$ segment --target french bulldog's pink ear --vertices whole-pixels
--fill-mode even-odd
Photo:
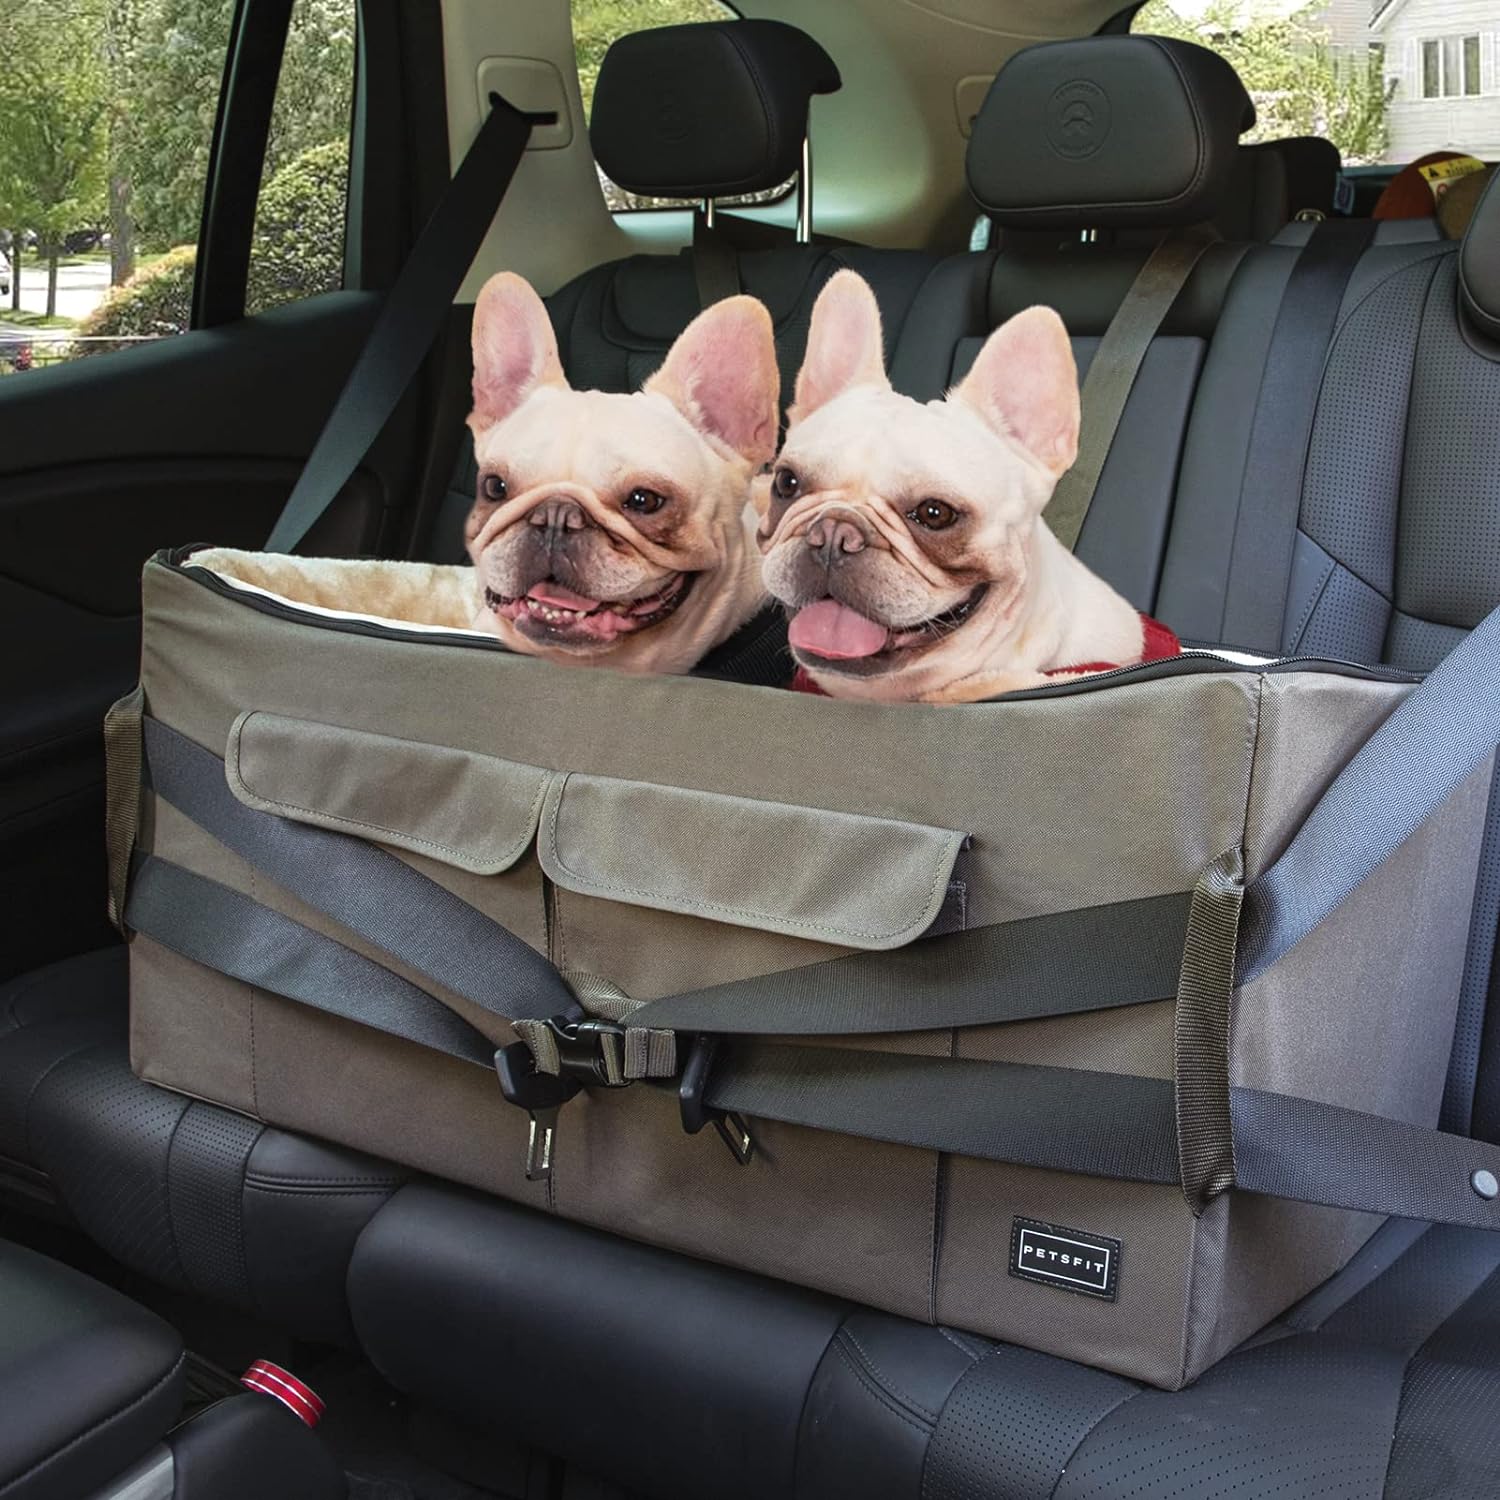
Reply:
[[[467,422],[476,435],[506,418],[538,387],[548,385],[566,386],[551,321],[540,297],[525,279],[509,271],[492,276],[482,289],[475,306],[472,331],[474,407]]]
[[[749,460],[757,468],[769,461],[776,451],[779,412],[780,382],[771,317],[762,303],[752,296],[740,295],[718,301],[700,313],[675,341],[660,369],[645,383],[644,391],[665,396],[699,431]]]
[[[993,426],[1015,439],[1050,472],[1060,476],[1076,459],[1081,413],[1075,361],[1065,325],[1053,309],[1035,305],[1011,317],[988,337],[968,375],[949,397],[967,402]]]
[[[789,413],[789,423],[796,423],[847,390],[863,384],[890,389],[885,369],[879,305],[871,289],[859,274],[847,268],[836,273],[823,288],[814,305],[804,359],[797,378],[794,404]]]

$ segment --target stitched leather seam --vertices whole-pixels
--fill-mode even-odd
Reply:
[[[931,1436],[932,1427],[903,1409],[875,1383],[842,1343],[836,1341],[835,1348],[862,1388],[880,1405],[902,1422],[925,1436]]]
[[[254,1192],[280,1196],[314,1196],[322,1198],[343,1196],[356,1197],[367,1197],[386,1196],[396,1188],[396,1183],[386,1187],[349,1188],[333,1189],[320,1188],[312,1191],[294,1188],[268,1186],[264,1184],[246,1182],[246,1190]]]
[[[937,1415],[912,1396],[884,1373],[846,1323],[840,1329],[838,1338],[852,1345],[871,1376],[887,1390],[930,1422],[936,1422]]]
[[[247,1185],[284,1186],[398,1186],[405,1180],[401,1175],[379,1175],[304,1177],[288,1174],[273,1174],[247,1169],[245,1179]]]
[[[945,1339],[969,1357],[972,1362],[976,1362],[992,1352],[989,1346],[981,1346],[978,1350],[973,1347],[956,1331],[938,1324],[937,1330]]]
[[[183,1350],[168,1370],[148,1389],[41,1459],[0,1488],[0,1496],[14,1491],[37,1473],[98,1433],[105,1427],[115,1422],[158,1394],[162,1388],[174,1379],[183,1366],[186,1356]]]

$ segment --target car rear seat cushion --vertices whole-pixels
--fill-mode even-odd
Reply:
[[[283,1132],[216,1106],[167,1092],[134,1078],[129,1065],[126,949],[122,946],[58,963],[0,988],[0,1185],[11,1186],[11,1201],[57,1202],[93,1240],[120,1261],[159,1282],[291,1327],[304,1336],[344,1343],[352,1340],[343,1291],[345,1269],[359,1231],[407,1175],[389,1163]]]
[[[1492,1496],[1500,1482],[1500,1441],[1491,1416],[1500,1397],[1500,1235],[1390,1221],[1339,1275],[1184,1391],[1166,1393],[1045,1355],[848,1306],[812,1293],[614,1239],[510,1204],[412,1184],[379,1212],[361,1238],[350,1272],[350,1298],[361,1339],[378,1369],[396,1387],[490,1429],[557,1451],[656,1498],[861,1496],[861,1500],[1033,1500],[1162,1495],[1211,1500],[1233,1493],[1289,1497]]]
[[[86,1495],[119,1475],[163,1438],[181,1410],[184,1350],[178,1334],[161,1319],[90,1278],[24,1248],[0,1240],[0,1496],[5,1500],[45,1500]]]

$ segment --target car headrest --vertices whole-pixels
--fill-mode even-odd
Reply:
[[[1217,212],[1232,175],[1239,136],[1255,122],[1254,105],[1233,68],[1217,54],[1193,44],[1151,36],[1097,36],[1031,46],[1013,56],[997,75],[974,125],[967,156],[968,181],[974,197],[1000,226],[1018,229],[1168,227],[1210,220]]]
[[[734,20],[669,26],[627,34],[610,47],[601,65],[594,96],[590,135],[596,161],[612,181],[629,191],[654,196],[693,198],[727,197],[775,188],[799,170],[811,97],[841,88],[839,71],[825,50],[801,29],[772,20]]]
[[[1500,172],[1492,176],[1484,195],[1475,208],[1459,252],[1459,282],[1465,311],[1476,328],[1489,338],[1500,339]]]

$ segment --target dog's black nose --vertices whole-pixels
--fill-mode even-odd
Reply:
[[[564,532],[581,530],[591,524],[587,513],[579,503],[564,496],[552,496],[538,503],[529,514],[528,519],[531,525],[546,529],[549,534],[549,542],[561,537]]]
[[[843,557],[863,551],[867,543],[866,535],[855,522],[845,517],[827,516],[814,521],[806,533],[808,543],[825,567],[831,567]]]

